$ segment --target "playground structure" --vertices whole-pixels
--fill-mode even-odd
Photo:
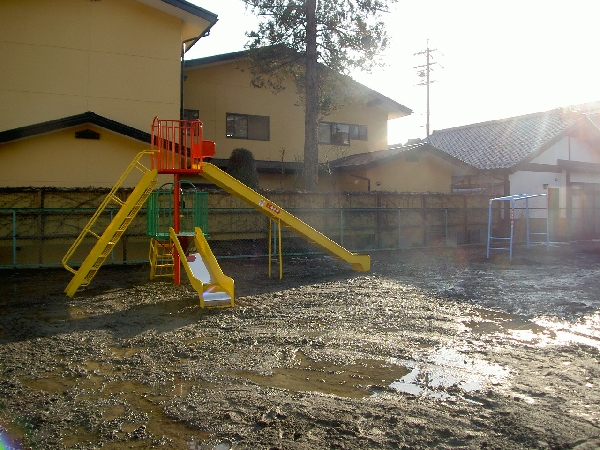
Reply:
[[[516,194],[516,195],[494,198],[489,200],[488,215],[488,234],[486,256],[489,259],[491,250],[498,250],[509,251],[509,260],[512,260],[514,236],[515,208],[515,202],[520,201],[525,201],[525,225],[526,247],[529,248],[533,244],[545,244],[548,250],[549,246],[547,203],[545,208],[546,214],[546,230],[543,232],[532,232],[530,228],[530,209],[529,200],[538,197],[546,197],[547,194]],[[510,214],[510,229],[509,236],[492,236],[492,208],[493,202],[509,202]],[[544,238],[543,242],[535,239],[540,236]],[[497,245],[502,245],[508,243],[508,247]]]
[[[281,246],[281,226],[285,227],[334,258],[349,263],[354,271],[366,271],[370,269],[370,255],[352,253],[266,198],[205,160],[215,154],[214,142],[202,139],[202,121],[162,120],[155,118],[152,125],[151,149],[138,154],[114,186],[63,258],[62,265],[74,275],[64,292],[71,298],[79,287],[88,285],[140,209],[153,193],[157,183],[158,174],[173,174],[172,211],[165,215],[165,208],[149,208],[148,233],[151,238],[149,256],[151,269],[150,278],[172,277],[176,285],[180,283],[181,266],[183,266],[192,286],[199,294],[201,307],[221,307],[234,305],[234,281],[222,273],[205,237],[206,223],[196,217],[192,220],[193,228],[182,229],[181,221],[186,209],[182,199],[182,176],[189,174],[199,175],[243,201],[270,219],[270,231],[276,225],[279,244],[279,272],[282,277]],[[136,171],[143,173],[141,179],[125,202],[115,194],[130,174]],[[72,267],[75,255],[82,256],[86,251],[79,248],[90,235],[97,240],[78,268]],[[106,227],[99,218],[104,210],[111,202],[118,204],[121,208]],[[193,236],[194,253],[190,253],[181,243]],[[142,158],[149,155],[151,159],[150,169],[142,163]],[[269,277],[271,273],[271,246],[269,246]]]

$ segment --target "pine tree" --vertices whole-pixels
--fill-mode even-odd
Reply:
[[[376,55],[388,46],[388,39],[381,16],[387,9],[388,3],[393,3],[397,0],[242,0],[254,13],[264,18],[256,31],[248,32],[253,84],[257,87],[267,87],[275,91],[282,90],[286,75],[291,75],[305,107],[304,180],[305,190],[315,190],[318,182],[318,132],[319,114],[326,113],[340,106],[340,101],[331,94],[339,90],[331,88],[344,83],[342,75],[346,75],[353,69],[370,70],[376,62]]]

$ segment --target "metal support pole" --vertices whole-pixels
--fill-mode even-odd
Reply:
[[[549,213],[548,204],[549,200],[547,195],[546,197],[546,242],[547,252],[549,249]]]
[[[278,220],[277,223],[278,243],[278,249],[279,269],[279,279],[282,279],[282,248],[281,227],[281,220]]]
[[[179,236],[180,230],[180,184],[179,186],[180,178],[180,174],[174,174],[173,195],[173,229],[176,235]],[[181,281],[181,273],[179,252],[175,251],[173,253],[173,263],[174,265],[173,270],[174,284],[179,285]]]
[[[509,260],[512,261],[513,242],[514,230],[514,201],[510,199],[510,237],[509,256]]]
[[[489,258],[490,254],[490,247],[491,233],[492,213],[492,199],[489,200],[488,213],[488,220],[487,241],[487,248],[486,257]]]
[[[529,249],[530,247],[530,233],[529,218],[530,220],[529,213],[528,198],[525,199],[526,211],[526,248]]]
[[[268,243],[268,277],[271,278],[271,265],[272,245],[272,224],[273,220],[269,217],[269,222]]]

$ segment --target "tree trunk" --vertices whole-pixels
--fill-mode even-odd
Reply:
[[[313,191],[317,189],[318,179],[318,94],[317,51],[316,40],[317,42],[316,17],[316,0],[306,0],[306,63],[305,124],[304,161],[304,190]]]

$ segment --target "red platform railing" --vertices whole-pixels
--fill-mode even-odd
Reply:
[[[215,142],[203,140],[202,131],[202,122],[198,120],[162,120],[155,117],[152,124],[151,141],[151,147],[155,152],[152,159],[152,169],[156,168],[159,173],[193,173],[201,170],[201,162],[205,159],[215,155]]]

